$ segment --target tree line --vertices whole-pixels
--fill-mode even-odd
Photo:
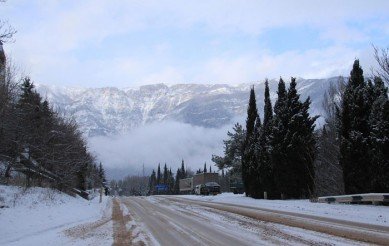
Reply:
[[[7,62],[1,44],[0,46],[0,165],[0,181],[4,183],[15,182],[17,177],[14,172],[23,173],[22,180],[27,187],[35,185],[52,187],[62,190],[73,188],[84,190],[101,186],[105,181],[105,174],[102,164],[98,164],[96,160],[88,150],[87,145],[75,121],[61,116],[52,108],[47,100],[43,99],[35,89],[34,84],[28,76],[18,79],[16,71],[12,65]]]
[[[388,90],[385,84],[389,82],[382,76],[388,69],[388,59],[386,50],[376,50],[376,55],[381,63],[386,65],[370,79],[365,79],[358,60],[355,60],[347,82],[340,78],[336,84],[332,84],[325,93],[323,103],[325,124],[317,130],[315,123],[318,116],[310,116],[308,112],[311,102],[309,97],[302,102],[296,88],[296,79],[292,78],[287,89],[282,77],[279,81],[276,100],[273,107],[270,98],[270,92],[267,81],[265,81],[265,100],[262,122],[258,113],[254,88],[251,88],[247,113],[246,128],[237,123],[234,127],[232,132],[228,132],[228,139],[224,141],[224,155],[211,157],[221,171],[228,170],[231,175],[241,176],[244,184],[246,195],[256,198],[264,198],[265,192],[268,198],[305,198],[323,195],[350,194],[373,192],[389,192],[389,113]]]
[[[153,169],[149,179],[149,194],[153,195],[154,194],[179,194],[179,180],[187,178],[193,176],[193,172],[189,169],[186,169],[184,160],[182,160],[180,169],[178,167],[175,176],[172,172],[170,167],[168,170],[166,163],[165,164],[162,172],[160,164],[158,164],[157,171]],[[160,186],[159,191],[158,186]]]

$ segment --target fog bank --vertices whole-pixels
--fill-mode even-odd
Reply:
[[[223,141],[227,136],[227,131],[231,130],[234,123],[230,124],[218,129],[212,128],[207,128],[171,121],[164,121],[150,124],[134,129],[130,132],[121,135],[93,137],[89,139],[89,145],[91,150],[104,165],[107,170],[108,178],[121,178],[127,175],[142,175],[143,163],[145,167],[145,174],[148,175],[152,169],[157,167],[158,163],[167,163],[168,167],[172,167],[174,174],[180,165],[183,158],[188,168],[195,170],[203,166],[205,161],[208,168],[211,163],[211,158],[212,154],[222,155],[223,151]],[[242,122],[242,119],[237,119],[236,121]],[[212,170],[217,170],[214,166]]]

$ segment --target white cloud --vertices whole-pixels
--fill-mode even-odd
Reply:
[[[368,45],[375,40],[369,32],[360,26],[365,24],[383,32],[387,29],[387,12],[389,1],[296,1],[192,1],[155,0],[149,1],[106,1],[102,0],[74,1],[32,1],[8,1],[0,11],[0,15],[6,16],[19,32],[16,37],[17,42],[6,47],[14,57],[30,70],[33,78],[43,83],[68,84],[83,84],[89,86],[112,84],[122,86],[162,81],[172,83],[181,82],[244,82],[288,74],[299,76],[329,76],[343,70],[356,57],[361,53],[361,48],[350,48],[350,43],[363,42]],[[165,30],[186,31],[198,28],[204,33],[213,33],[211,43],[231,35],[246,35],[258,37],[271,28],[307,27],[315,29],[320,37],[334,43],[321,50],[318,49],[280,52],[276,50],[268,50],[264,47],[242,53],[235,57],[230,57],[223,54],[194,61],[193,65],[185,67],[181,63],[181,56],[175,57],[173,42],[156,40],[158,45],[148,48],[149,55],[121,55],[114,59],[101,57],[90,60],[80,60],[75,54],[82,54],[85,47],[100,48],[105,39],[119,38],[135,31],[142,31],[152,33],[158,29],[161,33]],[[196,52],[188,45],[183,52]],[[137,47],[128,47],[128,49],[137,49]],[[244,45],[236,42],[235,46]],[[319,67],[327,64],[327,68]],[[337,50],[337,55],[332,50]]]
[[[208,166],[212,164],[211,159],[212,154],[216,154],[221,155],[223,150],[223,144],[222,140],[226,138],[228,130],[232,129],[232,125],[217,129],[211,128],[204,128],[177,122],[164,122],[150,124],[136,129],[128,133],[112,137],[94,137],[88,140],[90,147],[104,164],[109,169],[118,169],[139,170],[143,163],[146,168],[156,168],[159,162],[162,166],[165,162],[175,170],[180,164],[183,158],[187,164],[193,171],[203,166],[206,161]]]
[[[353,49],[343,46],[335,46],[322,49],[312,49],[304,51],[289,51],[278,54],[265,50],[250,54],[242,54],[241,56],[232,58],[213,58],[202,65],[198,72],[203,71],[193,81],[200,81],[216,83],[230,83],[235,84],[243,82],[252,82],[268,78],[275,78],[282,77],[287,78],[291,77],[316,78],[322,78],[341,75],[348,75],[352,64],[355,58],[360,59],[362,65],[366,69],[375,66],[375,62],[372,58],[373,51],[371,46],[363,50]]]

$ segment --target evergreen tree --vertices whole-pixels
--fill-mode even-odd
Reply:
[[[203,173],[207,173],[207,170],[206,163],[205,161],[204,166]]]
[[[364,80],[363,71],[359,64],[359,60],[355,60],[353,67],[350,73],[350,77],[345,89],[339,116],[341,125],[340,126],[340,136],[341,140],[340,145],[340,162],[343,168],[343,172],[345,185],[345,190],[346,194],[365,193],[371,191],[370,169],[371,157],[365,153],[369,153],[369,120],[370,110],[369,99],[372,95],[368,95],[369,90],[368,86]]]
[[[162,174],[161,176],[160,162],[158,165],[157,172],[157,176],[156,183],[157,185],[161,184],[161,178]]]
[[[185,166],[184,161],[182,158],[181,168],[180,175],[181,173],[181,178],[187,178],[187,173],[185,169]]]
[[[272,125],[273,113],[272,106],[270,98],[270,93],[267,79],[265,82],[265,90],[264,95],[265,93],[264,106],[264,116],[263,125],[260,134],[259,139],[258,162],[259,160],[258,169],[259,167],[258,173],[258,177],[259,181],[262,185],[262,190],[267,192],[269,198],[275,195],[275,185],[273,175],[272,165],[271,160],[271,150],[270,141]],[[262,197],[262,194],[259,195]]]
[[[309,96],[304,102],[300,102],[298,93],[297,94],[295,77],[294,79],[293,77],[288,92],[288,102],[290,113],[289,131],[286,138],[288,145],[288,159],[290,160],[289,165],[293,166],[296,173],[297,192],[292,191],[287,195],[289,196],[297,198],[301,197],[306,198],[313,196],[314,190],[314,168],[313,164],[315,156],[315,145],[316,143],[314,134],[315,122],[318,116],[310,117],[309,112],[308,113],[311,102]]]
[[[283,198],[298,198],[313,196],[314,186],[314,172],[313,165],[315,149],[315,140],[313,132],[315,127],[314,123],[317,117],[310,117],[308,112],[310,104],[310,97],[304,102],[300,101],[296,88],[296,79],[292,78],[289,88],[285,95],[283,80],[279,84],[279,97],[276,103],[275,110],[276,114],[274,118],[272,144],[272,162],[274,165],[275,180],[278,190]]]
[[[369,122],[371,130],[370,135],[370,157],[372,162],[371,165],[371,192],[378,192],[380,193],[389,192],[389,116],[389,110],[388,89],[383,82],[381,78],[377,77],[374,80],[373,94],[375,99],[372,104],[371,114],[370,112]]]
[[[173,174],[171,170],[171,168],[169,168],[168,177],[168,181],[169,193],[172,194],[173,194],[174,190],[175,180]]]
[[[253,182],[253,173],[250,172],[254,169],[251,165],[255,159],[254,143],[254,133],[255,123],[258,116],[256,102],[254,87],[252,87],[250,91],[249,105],[248,105],[246,125],[246,136],[244,145],[243,149],[244,149],[243,153],[244,153],[242,160],[242,178],[244,185],[246,196],[251,196],[252,191],[251,190],[251,185]]]
[[[166,163],[165,163],[164,167],[163,176],[163,184],[169,184],[167,183],[168,179],[168,171]]]
[[[284,187],[282,186],[287,186],[288,176],[293,174],[289,172],[287,162],[287,158],[285,150],[287,146],[285,146],[284,137],[287,131],[288,117],[288,110],[287,103],[286,90],[284,82],[281,77],[278,86],[278,92],[277,90],[278,97],[275,103],[274,110],[275,115],[274,115],[272,127],[271,144],[272,149],[271,154],[271,160],[273,167],[273,173],[276,185],[275,189],[276,188],[279,193],[286,192],[285,189],[280,189]],[[275,197],[278,194],[274,194]]]
[[[154,194],[155,185],[157,184],[157,179],[156,174],[154,169],[153,168],[152,173],[149,180],[149,194]]]
[[[18,106],[21,118],[20,127],[20,137],[25,146],[27,146],[29,152],[31,147],[37,146],[38,143],[39,133],[42,127],[41,124],[41,98],[39,94],[34,90],[34,86],[29,77],[25,77],[23,81],[21,88],[22,90],[22,94],[19,99]]]
[[[257,120],[256,118],[253,136],[251,140],[250,147],[248,152],[251,157],[249,161],[249,180],[250,178],[249,184],[250,196],[254,198],[260,198],[263,193],[263,184],[261,179],[260,178],[260,169],[259,164],[260,150],[259,141],[260,133],[262,130],[262,126],[261,121],[259,115],[257,115]]]
[[[219,170],[229,169],[230,173],[241,178],[242,174],[242,160],[244,147],[243,147],[245,140],[246,133],[242,126],[238,123],[236,123],[233,128],[233,132],[228,131],[227,133],[228,139],[223,141],[224,145],[224,157],[212,155],[212,161],[215,163]]]
[[[101,184],[105,186],[106,181],[105,172],[104,168],[103,167],[101,162],[100,161],[98,172],[99,179],[101,183]]]
[[[181,169],[179,168],[178,167],[176,174],[175,182],[174,187],[174,194],[179,194],[179,180],[183,178],[182,175]]]

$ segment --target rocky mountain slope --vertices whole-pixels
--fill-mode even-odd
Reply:
[[[84,88],[62,87],[43,85],[37,85],[37,89],[43,97],[48,99],[55,108],[69,117],[74,117],[84,133],[88,136],[110,135],[126,131],[139,126],[157,121],[172,120],[199,126],[217,128],[230,123],[236,117],[243,117],[246,112],[249,94],[250,84],[231,85],[219,84],[210,85],[200,84],[179,84],[170,86],[163,84],[154,84],[131,88],[119,89],[114,87],[96,88]],[[338,77],[326,79],[297,79],[297,88],[303,99],[310,96],[312,100],[311,114],[321,114],[321,102],[323,94],[331,82],[336,82]],[[263,101],[264,81],[254,84],[256,92],[258,105],[262,113]],[[269,84],[273,104],[276,98],[277,80],[270,80]]]

